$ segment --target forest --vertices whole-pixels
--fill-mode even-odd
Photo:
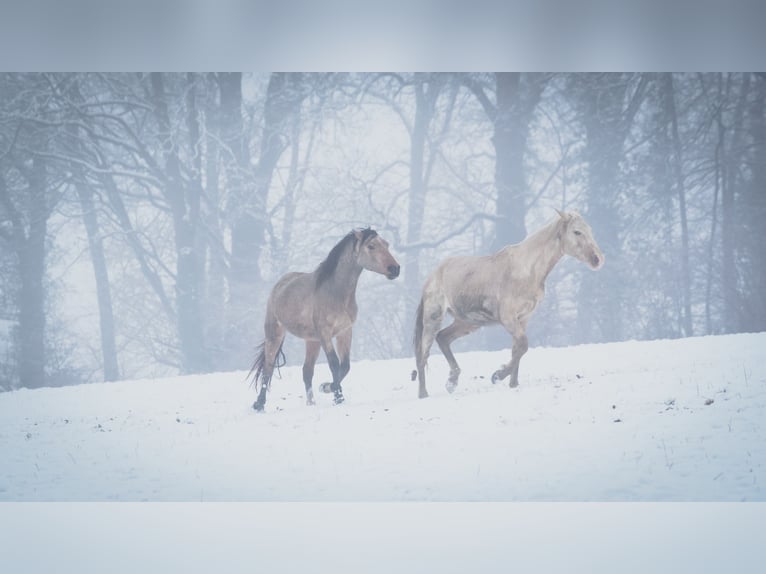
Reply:
[[[403,271],[395,282],[370,273],[361,275],[352,359],[410,357],[414,317],[424,279],[446,256],[491,253],[521,240],[565,210],[578,210],[590,224],[607,261],[597,274],[568,257],[548,277],[545,298],[529,323],[529,346],[559,346],[638,339],[663,339],[766,330],[766,73],[199,73],[0,73],[0,390],[248,369],[263,335],[263,315],[270,288],[285,271],[312,271],[350,229],[372,227],[388,242]],[[456,344],[456,350],[508,348],[511,337],[498,328],[478,332]],[[289,337],[284,347],[290,364],[303,360],[302,344]]]

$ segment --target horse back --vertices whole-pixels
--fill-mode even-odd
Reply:
[[[313,290],[313,283],[311,274],[302,272],[288,272],[279,279],[272,289],[269,300],[280,304],[282,301],[292,299]]]
[[[499,271],[493,263],[491,256],[456,256],[445,259],[435,273],[442,285],[445,294],[449,295],[457,293],[475,293],[490,294],[496,292],[498,284],[500,280]]]

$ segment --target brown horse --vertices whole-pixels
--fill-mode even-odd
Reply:
[[[307,404],[314,405],[312,383],[315,363],[321,347],[326,354],[333,380],[320,386],[323,392],[333,392],[336,405],[344,400],[341,382],[350,369],[350,350],[352,339],[352,327],[357,317],[356,288],[361,272],[365,269],[385,275],[389,279],[394,279],[399,275],[400,267],[389,251],[387,242],[371,228],[352,231],[333,247],[325,260],[311,273],[291,272],[283,276],[272,289],[267,306],[265,322],[265,339],[250,372],[256,385],[260,382],[260,393],[252,407],[257,411],[263,411],[277,356],[284,358],[281,350],[286,331],[306,340],[306,353],[303,370]],[[333,343],[333,337],[337,342],[337,353]]]
[[[446,388],[452,393],[458,384],[460,369],[450,348],[451,343],[485,325],[501,323],[513,338],[511,363],[501,366],[491,377],[494,384],[511,374],[510,387],[518,386],[518,371],[520,359],[528,349],[528,341],[525,332],[529,318],[543,297],[545,279],[563,255],[570,255],[586,263],[593,269],[598,269],[604,264],[604,257],[593,236],[591,228],[577,212],[559,213],[559,217],[518,244],[508,246],[490,256],[462,256],[446,259],[426,280],[417,314],[414,342],[417,370],[412,373],[413,380],[419,376],[419,398],[427,397],[425,368],[431,346],[435,338],[451,369]],[[454,322],[444,329],[439,330],[444,316],[448,311],[454,318]]]

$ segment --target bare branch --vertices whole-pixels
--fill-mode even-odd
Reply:
[[[484,90],[475,80],[470,74],[463,74],[461,77],[462,82],[476,97],[484,109],[491,122],[494,122],[497,114],[497,108],[495,105],[489,98]]]
[[[500,220],[495,214],[476,213],[460,227],[448,233],[444,236],[434,241],[423,241],[410,244],[400,245],[396,245],[397,250],[406,252],[419,250],[429,248],[436,248],[450,239],[460,235],[472,226],[476,222],[480,220],[486,220],[496,222]]]

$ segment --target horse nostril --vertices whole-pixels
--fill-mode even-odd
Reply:
[[[400,270],[400,266],[396,265],[391,265],[387,267],[389,274],[393,277],[398,277]]]

